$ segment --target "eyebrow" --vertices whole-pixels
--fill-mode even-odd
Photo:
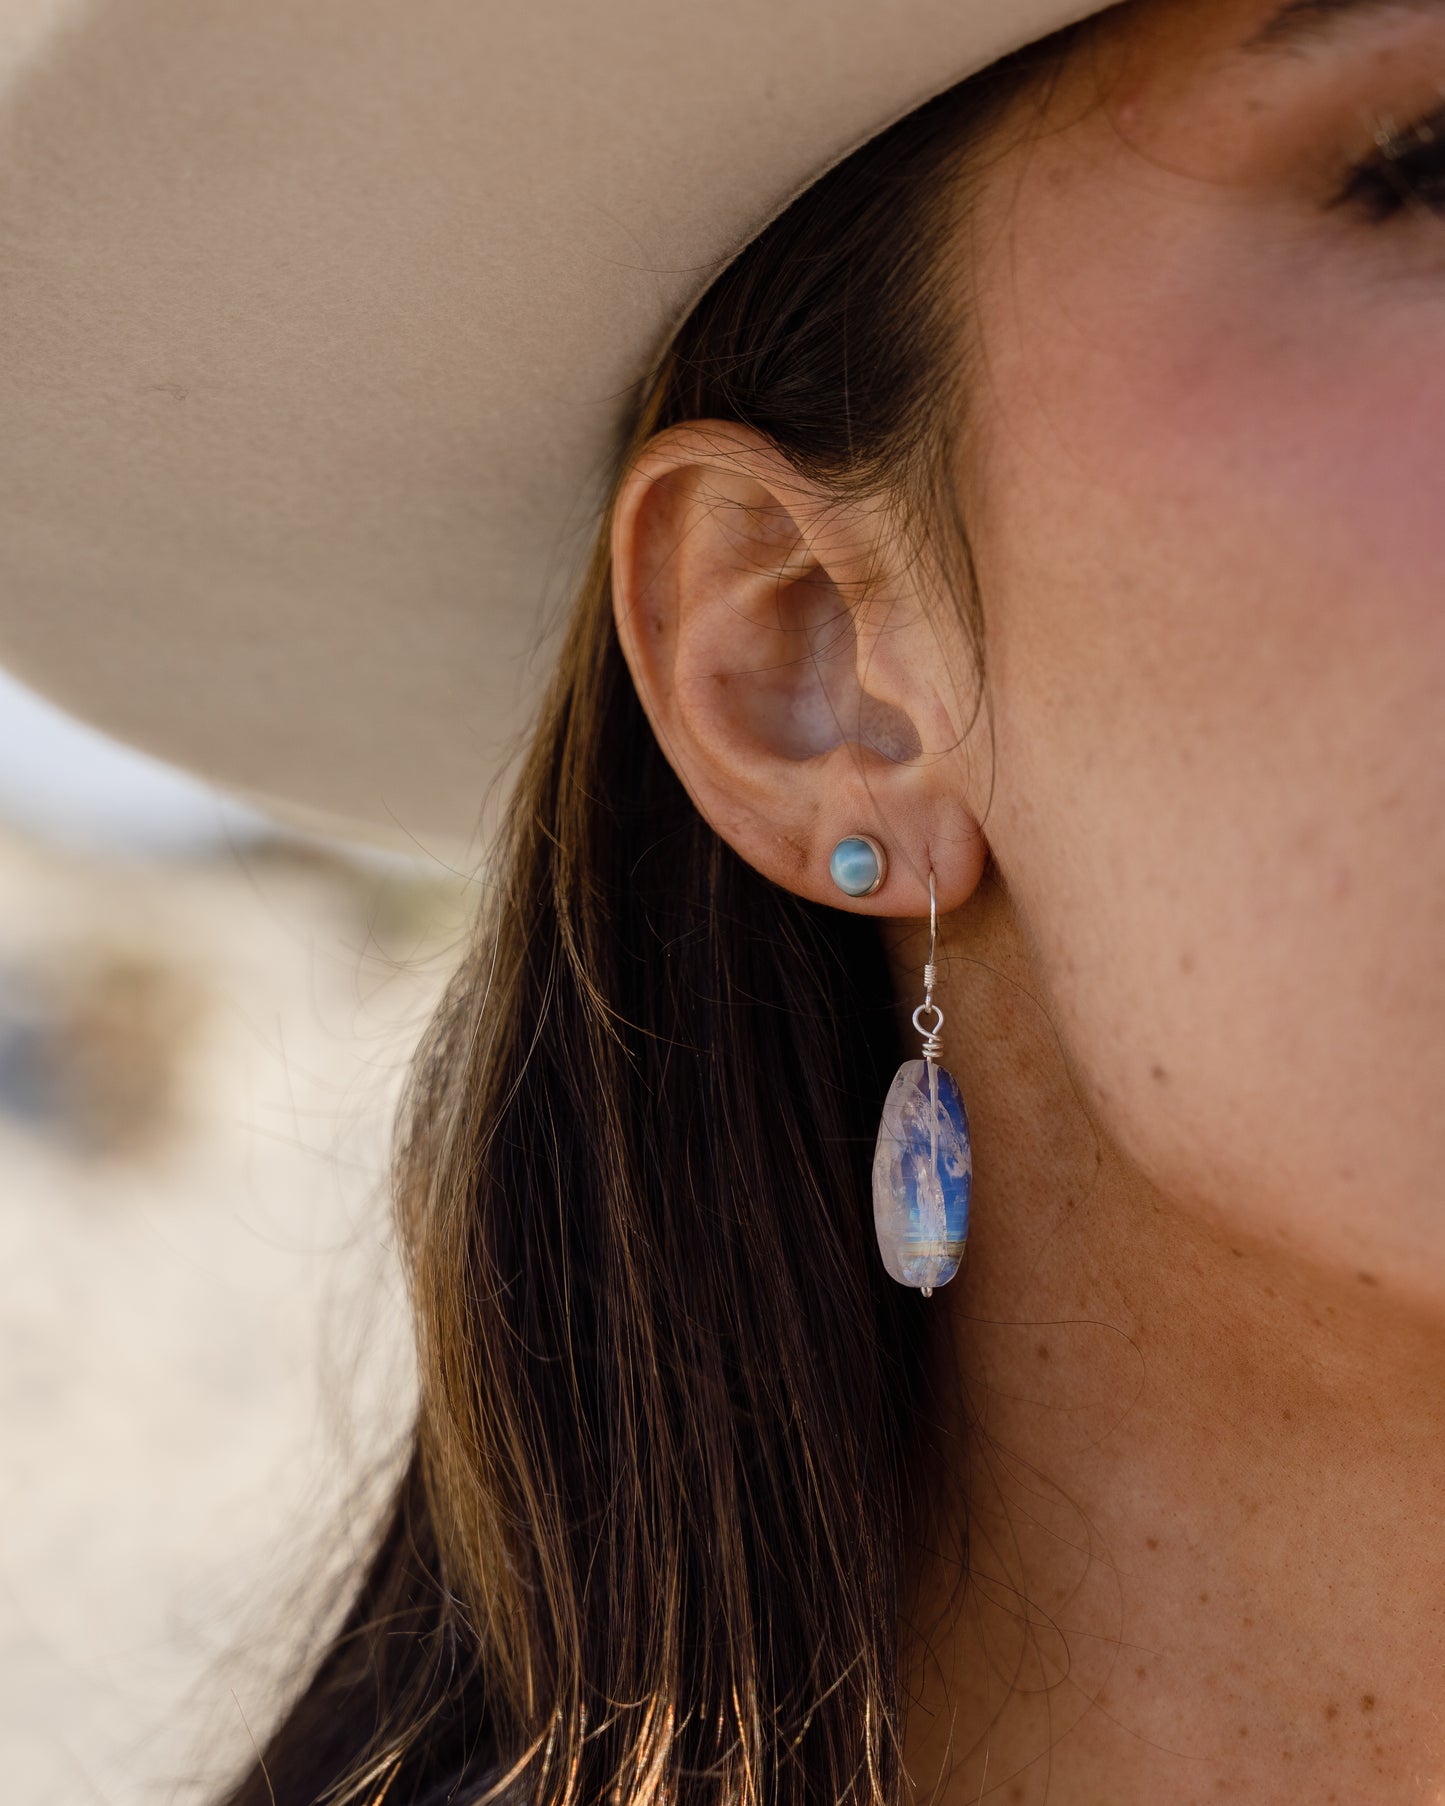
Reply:
[[[1304,47],[1321,45],[1342,37],[1367,22],[1392,14],[1413,13],[1445,13],[1445,0],[1292,0],[1276,12],[1240,47],[1245,53],[1284,53]]]

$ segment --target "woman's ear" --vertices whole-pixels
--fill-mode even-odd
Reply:
[[[843,903],[828,867],[835,844],[853,834],[871,835],[888,854],[884,884],[856,907],[879,916],[927,913],[929,868],[935,872],[940,909],[958,908],[983,874],[985,849],[963,745],[967,714],[952,685],[959,672],[920,589],[924,565],[895,547],[888,511],[877,503],[842,503],[801,476],[763,435],[733,422],[696,420],[653,437],[629,468],[615,505],[611,541],[614,607],[624,655],[659,744],[702,814],[739,855],[779,885],[821,903]]]

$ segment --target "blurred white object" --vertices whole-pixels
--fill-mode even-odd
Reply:
[[[205,852],[274,836],[279,831],[276,822],[234,801],[202,781],[116,741],[67,714],[0,669],[0,817],[27,832],[74,851],[153,854]]]
[[[407,1438],[414,1401],[411,1329],[390,1222],[388,1172],[393,1110],[417,1040],[454,962],[472,897],[468,883],[438,868],[366,861],[278,836],[213,857],[94,859],[0,825],[0,1751],[5,1752],[0,1800],[46,1806],[202,1806],[266,1731],[290,1666],[327,1626],[332,1577],[353,1568]]]

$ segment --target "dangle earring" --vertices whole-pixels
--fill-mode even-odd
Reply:
[[[928,960],[924,968],[924,1001],[913,1013],[913,1025],[923,1039],[922,1057],[901,1064],[884,1101],[872,1172],[875,1227],[884,1266],[895,1281],[919,1288],[925,1298],[956,1274],[968,1233],[972,1165],[969,1127],[961,1093],[953,1075],[940,1065],[943,1012],[933,999],[936,977],[937,911],[934,873],[929,869],[930,920]]]

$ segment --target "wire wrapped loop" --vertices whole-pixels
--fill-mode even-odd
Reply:
[[[944,1014],[937,1004],[930,1001],[918,1006],[913,1013],[912,1019],[915,1029],[923,1038],[922,1056],[925,1061],[936,1064],[941,1057],[942,1047],[940,1032],[944,1023]],[[920,1018],[932,1014],[932,1027],[926,1027]]]

